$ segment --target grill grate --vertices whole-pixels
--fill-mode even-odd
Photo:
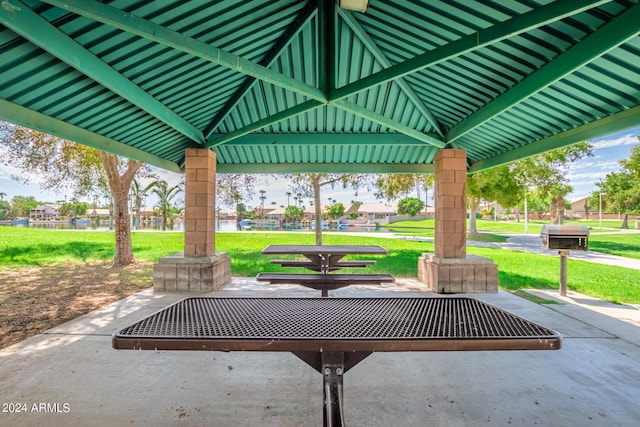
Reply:
[[[247,339],[300,339],[304,340],[325,339],[408,339],[441,338],[537,338],[557,337],[557,333],[480,301],[468,298],[187,298],[117,332],[116,336],[129,338],[144,337]]]

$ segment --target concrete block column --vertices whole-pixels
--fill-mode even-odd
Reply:
[[[153,273],[154,283],[154,292],[204,292],[219,289],[231,279],[231,262],[227,253],[215,253],[215,193],[216,159],[215,153],[208,149],[187,149],[185,165],[186,180],[185,185],[185,218],[184,253],[175,254],[162,258],[154,267]]]
[[[498,292],[498,267],[489,259],[466,255],[466,182],[467,176],[466,151],[461,149],[445,149],[438,152],[435,157],[436,200],[435,205],[435,254],[423,254],[418,261],[418,270],[419,280],[426,284],[433,291],[439,293],[475,293]]]
[[[435,157],[435,186],[436,190],[435,211],[435,255],[440,258],[464,258],[466,254],[466,180],[467,174],[466,151],[462,149],[445,149],[438,152]]]
[[[186,149],[185,170],[186,177],[185,188],[185,218],[184,253],[185,257],[203,257],[215,255],[215,186],[216,158],[215,153],[208,149]]]

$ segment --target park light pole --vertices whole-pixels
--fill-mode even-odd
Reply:
[[[604,193],[600,192],[599,195],[599,228],[602,229],[602,196],[605,195],[605,197],[607,193]]]

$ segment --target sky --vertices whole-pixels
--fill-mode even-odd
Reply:
[[[608,173],[618,171],[620,167],[619,160],[629,157],[632,147],[639,143],[637,137],[640,133],[640,126],[591,141],[594,147],[593,156],[581,159],[571,164],[568,176],[574,191],[566,198],[570,200],[587,196],[593,191],[597,189],[595,183],[605,178]],[[38,201],[52,203],[65,200],[65,196],[70,199],[72,194],[68,192],[43,191],[40,187],[41,178],[37,175],[29,176],[29,184],[24,184],[12,179],[11,176],[23,174],[19,169],[10,166],[0,165],[0,192],[6,193],[5,200],[10,200],[15,196],[34,196]],[[265,190],[265,205],[271,205],[274,200],[279,205],[287,205],[287,199],[286,193],[292,191],[286,180],[267,177],[259,177],[253,200],[246,203],[250,208],[260,205],[259,190]],[[364,202],[377,202],[373,193],[363,189],[359,190],[357,197],[353,190],[338,188],[328,189],[323,188],[322,199],[323,204],[328,203],[330,198],[347,205],[354,199]],[[158,169],[156,173],[171,185],[177,184],[181,178],[180,174]],[[309,207],[309,201],[305,199],[305,205]],[[152,205],[154,200],[150,199],[148,205]],[[220,207],[224,210],[229,207]]]

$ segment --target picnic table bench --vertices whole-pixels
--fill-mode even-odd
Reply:
[[[316,273],[290,273],[268,272],[259,273],[256,277],[256,281],[267,282],[274,284],[297,284],[321,291],[323,297],[328,296],[328,291],[345,287],[353,284],[370,285],[378,285],[395,282],[395,278],[389,274],[328,274],[334,271],[349,268],[364,268],[377,262],[373,260],[343,260],[345,256],[354,254],[375,255],[384,255],[389,254],[387,250],[379,246],[337,245],[270,245],[261,252],[266,255],[284,254],[291,255],[302,255],[307,259],[282,259],[270,260],[274,264],[278,264],[286,268],[304,268]]]
[[[321,267],[309,260],[303,260],[278,259],[269,261],[272,264],[278,264],[286,268],[303,268],[314,271],[321,272]],[[345,268],[365,268],[370,265],[375,265],[377,261],[371,260],[342,260],[337,262],[332,266],[327,267],[327,270],[333,271]]]
[[[182,300],[115,332],[112,337],[112,346],[117,349],[162,350],[258,351],[291,352],[323,375],[323,418],[325,426],[343,426],[343,378],[348,370],[375,352],[439,351],[551,350],[560,348],[562,339],[558,333],[476,299],[452,297],[423,298],[265,298],[195,297]]]
[[[395,277],[390,274],[331,274],[277,273],[259,273],[256,277],[256,281],[265,281],[274,284],[297,284],[314,289],[323,291],[323,296],[325,292],[353,285],[380,285],[383,283],[395,283]]]

